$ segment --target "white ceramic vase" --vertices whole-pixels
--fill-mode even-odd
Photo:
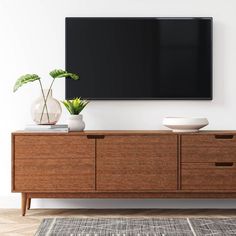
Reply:
[[[70,131],[83,131],[85,127],[85,124],[83,120],[83,115],[79,114],[80,115],[70,115],[68,119],[68,126]]]

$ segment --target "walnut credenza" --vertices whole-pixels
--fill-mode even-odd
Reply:
[[[22,192],[22,215],[25,215],[26,208],[30,208],[31,198],[236,198],[236,131],[204,131],[197,133],[176,134],[169,131],[95,131],[60,133],[32,133],[20,131],[12,133],[12,192]]]

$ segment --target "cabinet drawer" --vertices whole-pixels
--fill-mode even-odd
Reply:
[[[79,159],[20,159],[16,159],[14,163],[14,170],[15,168],[14,176],[13,191],[38,191],[40,192],[45,191],[73,191],[77,192],[80,191],[91,191],[95,190],[95,171],[94,159],[81,158]]]
[[[14,141],[14,155],[15,159],[30,158],[28,159],[37,158],[44,159],[77,158],[84,157],[89,158],[94,157],[95,153],[95,139],[87,139],[87,137],[69,136],[64,135],[60,136],[58,135],[40,136],[34,135],[36,136],[28,135],[30,136],[23,135],[25,136],[15,136]]]
[[[197,134],[195,135],[181,135],[181,161],[184,162],[217,162],[217,161],[221,162],[223,161],[236,162],[236,134],[211,134],[207,135],[203,134]]]
[[[181,179],[181,189],[184,190],[236,190],[236,163],[224,162],[219,162],[215,163],[182,163],[181,174],[182,172]]]

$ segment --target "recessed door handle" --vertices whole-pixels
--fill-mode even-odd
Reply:
[[[87,138],[90,139],[103,139],[106,137],[103,135],[87,135]]]
[[[215,135],[215,138],[218,139],[233,139],[234,137],[234,135]]]
[[[231,167],[235,164],[232,162],[215,162],[215,166],[220,167]]]

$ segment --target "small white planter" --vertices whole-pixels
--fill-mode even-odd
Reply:
[[[78,115],[70,115],[68,119],[68,126],[70,131],[83,131],[85,127],[85,124],[83,120],[83,116],[80,114]]]

